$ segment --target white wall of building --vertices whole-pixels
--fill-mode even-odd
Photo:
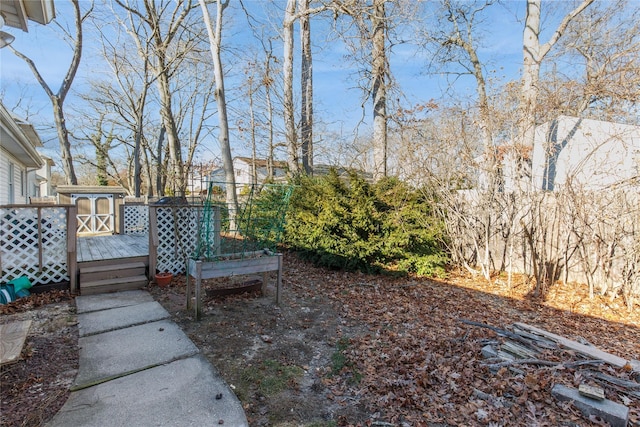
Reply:
[[[28,194],[27,171],[18,160],[5,150],[0,148],[0,205],[9,204],[25,204],[28,200]]]
[[[580,188],[593,190],[606,188],[612,185],[638,178],[640,162],[640,127],[609,122],[561,116],[556,120],[537,127],[532,160],[532,181],[534,189],[555,190],[570,184],[576,189]]]

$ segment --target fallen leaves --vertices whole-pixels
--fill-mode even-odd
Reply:
[[[19,298],[9,304],[0,305],[0,315],[19,313],[35,309],[53,303],[65,301],[70,301],[74,298],[69,291],[55,290],[44,292],[45,293],[32,293],[29,297]]]
[[[3,323],[28,318],[33,320],[22,354],[23,359],[16,363],[0,367],[0,397],[2,409],[0,413],[0,426],[41,426],[51,419],[65,402],[69,394],[69,388],[78,370],[78,332],[75,319],[75,306],[68,292],[52,291],[19,299],[3,307],[0,319]]]
[[[377,421],[400,425],[508,425],[512,426],[555,425],[579,421],[580,425],[600,425],[597,420],[586,420],[553,399],[549,391],[555,383],[574,384],[574,377],[599,369],[613,369],[601,366],[563,365],[564,361],[581,360],[575,353],[560,349],[542,349],[543,358],[557,363],[507,365],[494,373],[487,368],[480,351],[487,340],[505,341],[497,332],[462,324],[459,319],[464,318],[502,328],[516,322],[529,322],[568,337],[582,336],[604,350],[630,358],[640,358],[639,316],[601,304],[601,300],[586,300],[580,287],[552,287],[547,301],[526,299],[526,288],[493,287],[476,279],[458,277],[452,283],[414,278],[375,277],[375,283],[367,283],[366,276],[316,269],[290,260],[290,282],[309,283],[309,292],[322,292],[332,300],[342,320],[342,334],[348,338],[349,345],[343,352],[349,366],[327,382],[334,397],[342,400],[355,399],[365,404],[372,415],[369,424]],[[639,410],[639,399],[625,395],[624,399],[610,392],[610,399],[627,404],[635,415]],[[630,372],[615,368],[615,376],[626,379]],[[362,425],[362,423],[343,420],[341,425]]]

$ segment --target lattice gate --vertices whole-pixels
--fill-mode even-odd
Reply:
[[[150,274],[155,274],[156,270],[160,272],[169,272],[176,274],[185,272],[188,257],[195,251],[198,241],[199,224],[203,209],[199,206],[186,206],[149,206],[150,257]]]

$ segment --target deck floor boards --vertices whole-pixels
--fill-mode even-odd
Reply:
[[[145,256],[149,256],[149,238],[147,234],[142,235],[115,235],[101,236],[79,237],[78,241],[77,259],[78,263],[105,260]]]

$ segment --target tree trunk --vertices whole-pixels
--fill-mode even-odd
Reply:
[[[144,171],[145,169],[145,178],[146,192],[146,196],[151,197],[154,195],[154,189],[151,163],[151,159],[149,157],[149,147],[145,147],[142,151],[144,157],[145,165]]]
[[[144,123],[144,111],[149,85],[146,81],[145,81],[142,91],[137,100],[137,107],[135,112],[136,116],[135,145],[134,146],[134,193],[135,197],[140,197],[142,184],[141,158],[140,154],[142,142],[142,136],[144,131],[143,127]],[[148,68],[148,61],[145,57],[145,76]]]
[[[69,133],[67,127],[61,99],[57,96],[50,97],[53,108],[55,123],[61,151],[62,165],[66,180],[68,185],[77,185],[77,178],[73,163],[73,157],[71,153],[71,145],[69,139]]]
[[[284,116],[286,141],[288,152],[288,161],[289,171],[293,176],[298,175],[300,171],[297,139],[296,134],[294,112],[293,87],[293,48],[294,44],[293,37],[294,30],[293,25],[295,20],[296,0],[288,0],[286,8],[283,29],[284,58],[283,62],[284,96]]]
[[[141,171],[141,162],[140,157],[141,143],[143,128],[143,115],[144,101],[146,97],[146,85],[145,90],[139,101],[139,108],[136,112],[136,130],[135,134],[134,157],[134,193],[135,197],[140,197],[141,193],[142,180]]]
[[[304,172],[308,175],[313,175],[313,93],[312,70],[311,34],[310,25],[310,18],[307,12],[309,8],[309,0],[298,0],[301,15],[300,20],[301,52],[301,134],[302,164]]]
[[[249,125],[250,129],[250,135],[252,154],[252,181],[254,184],[258,184],[258,178],[256,161],[257,159],[256,124],[254,106],[254,96],[253,77],[250,77],[249,80],[248,100],[249,102],[249,115],[250,121]]]
[[[271,67],[272,49],[271,42],[269,42],[269,51],[267,52],[265,64],[265,73],[267,84],[265,84],[265,97],[267,110],[269,134],[268,141],[267,172],[268,178],[272,179],[274,176],[274,164],[273,166],[274,146],[274,116],[272,99],[271,88],[272,84],[271,73]]]
[[[156,159],[157,163],[156,168],[156,194],[159,196],[164,196],[164,183],[162,178],[167,174],[162,172],[163,164],[162,157],[163,147],[163,143],[165,134],[166,132],[163,124],[160,129],[156,150]]]
[[[535,114],[538,92],[538,84],[541,58],[540,57],[540,46],[539,39],[541,8],[541,0],[528,0],[527,4],[525,26],[523,36],[523,65],[520,110],[519,143],[528,147],[532,147],[534,143],[535,133]]]
[[[224,9],[228,6],[229,0],[224,1],[220,0],[216,0],[217,8],[215,30],[212,26],[205,0],[199,0],[205,22],[207,29],[214,69],[214,76],[216,85],[215,90],[215,97],[217,102],[219,121],[219,141],[221,150],[226,182],[226,200],[229,210],[229,226],[231,230],[236,230],[236,215],[238,211],[238,206],[232,157],[230,147],[228,121],[226,104],[223,72],[220,54],[222,29],[222,17]]]
[[[385,0],[373,0],[374,10],[371,18],[373,34],[372,39],[372,89],[373,111],[373,160],[374,164],[373,175],[375,181],[387,176],[387,126],[386,103],[386,57],[385,46],[386,42],[385,5]]]
[[[583,0],[578,6],[565,16],[547,43],[540,45],[540,25],[542,0],[527,0],[527,7],[523,38],[523,68],[521,92],[519,133],[517,143],[525,147],[533,147],[535,137],[536,115],[540,67],[542,62],[548,53],[562,35],[571,21],[595,0]]]
[[[79,0],[71,0],[74,10],[76,39],[73,45],[73,54],[70,66],[57,93],[54,94],[38,70],[34,62],[25,55],[17,51],[10,45],[8,46],[14,54],[24,60],[29,66],[40,85],[44,89],[52,104],[61,153],[62,165],[67,184],[72,185],[77,185],[77,179],[73,163],[73,157],[71,151],[71,146],[63,108],[64,101],[71,87],[80,63],[81,59],[83,44],[83,39],[82,24],[91,11],[91,9],[83,16],[80,11]]]
[[[160,101],[160,112],[166,134],[169,150],[169,171],[174,195],[181,196],[185,194],[186,185],[184,173],[184,165],[182,159],[181,145],[177,131],[177,127],[174,118],[172,108],[171,91],[166,69],[164,54],[158,53],[159,66],[156,67],[156,71]]]

